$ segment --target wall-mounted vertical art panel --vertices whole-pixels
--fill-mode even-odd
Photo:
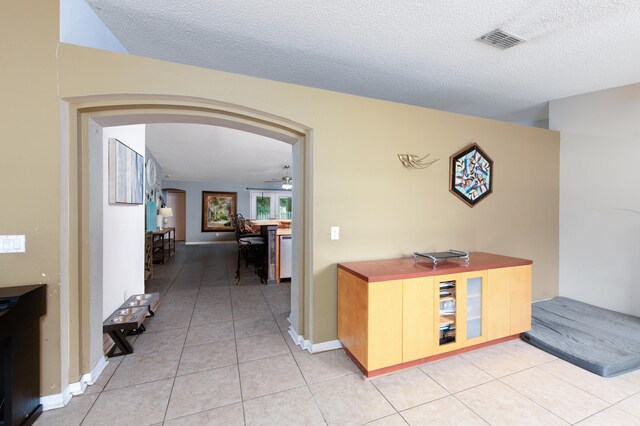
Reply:
[[[157,206],[156,202],[152,201],[146,201],[146,211],[145,220],[146,224],[145,228],[147,232],[153,232],[157,230]]]
[[[109,203],[116,204],[142,204],[144,199],[144,157],[115,138],[108,139],[109,148]]]
[[[451,156],[450,161],[450,191],[464,202],[471,207],[491,194],[493,187],[493,162],[489,156],[476,144],[472,144]]]

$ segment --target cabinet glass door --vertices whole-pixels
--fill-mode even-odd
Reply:
[[[466,346],[475,345],[481,343],[486,342],[488,338],[488,323],[486,314],[487,310],[487,271],[479,271],[465,274],[465,287],[466,291],[465,298],[466,303],[465,312],[465,328]]]
[[[437,277],[434,281],[438,283],[435,299],[434,307],[436,307],[434,316],[438,328],[439,336],[436,340],[435,353],[442,353],[481,343],[487,340],[487,322],[484,316],[486,301],[485,289],[486,281],[486,271],[479,271],[475,272],[466,272]]]
[[[483,282],[482,277],[467,278],[467,314],[466,318],[467,324],[467,340],[475,339],[480,337],[483,335],[482,326],[482,302]]]

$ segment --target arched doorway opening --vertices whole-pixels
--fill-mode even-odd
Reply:
[[[99,237],[93,231],[92,224],[95,220],[91,203],[90,176],[91,164],[90,157],[91,131],[97,128],[137,124],[166,123],[198,123],[233,128],[269,137],[292,145],[293,158],[292,177],[298,184],[294,186],[292,216],[294,227],[291,296],[291,310],[292,336],[302,335],[310,329],[311,243],[311,171],[309,166],[311,153],[311,129],[286,119],[228,104],[221,105],[208,100],[176,97],[164,98],[147,96],[139,98],[106,96],[101,98],[89,98],[67,99],[63,113],[70,126],[63,128],[61,158],[62,209],[61,214],[62,237],[61,246],[62,257],[61,310],[67,317],[61,318],[62,330],[62,359],[69,362],[62,372],[63,382],[74,382],[94,369],[102,356],[102,310],[101,297],[102,283],[95,271],[100,271],[101,259],[93,248],[100,245]]]

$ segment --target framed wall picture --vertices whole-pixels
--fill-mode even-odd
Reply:
[[[113,138],[109,138],[108,143],[109,185],[109,203],[114,204],[143,204],[144,200],[144,157],[117,139]]]
[[[202,191],[202,232],[233,232],[234,230],[232,225],[231,218],[236,215],[237,209],[237,192],[218,192]]]
[[[450,191],[469,206],[472,207],[492,193],[493,185],[493,161],[477,144],[473,144],[450,156]]]

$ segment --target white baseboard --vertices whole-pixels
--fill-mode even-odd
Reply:
[[[45,411],[66,406],[74,395],[79,395],[83,393],[88,385],[94,384],[108,363],[107,357],[102,357],[92,372],[83,375],[78,382],[72,383],[67,386],[62,393],[40,397],[40,402],[43,406],[43,410]]]
[[[301,347],[302,350],[306,349],[306,344],[305,341],[304,337],[298,334],[295,329],[291,326],[290,326],[288,330],[288,332],[292,339],[296,345]],[[306,341],[307,342],[311,343],[309,342],[311,341]]]
[[[82,377],[88,376],[87,378],[86,385],[91,385],[95,384],[95,383],[105,369],[109,362],[106,356],[102,356],[99,361],[90,374],[85,375]],[[83,388],[83,392],[86,387]]]
[[[309,340],[305,340],[304,337],[298,334],[293,327],[289,327],[288,331],[293,340],[295,344],[301,347],[301,349],[306,350],[311,354],[337,349],[339,349],[343,347],[339,340],[335,340],[314,344]]]
[[[344,346],[340,342],[337,338],[336,340],[334,340],[313,344],[308,349],[310,353],[317,353],[331,350],[340,349]]]
[[[40,402],[43,406],[43,410],[45,411],[58,408],[61,408],[67,405],[72,396],[73,396],[70,389],[70,386],[67,387],[62,393],[40,397]]]

